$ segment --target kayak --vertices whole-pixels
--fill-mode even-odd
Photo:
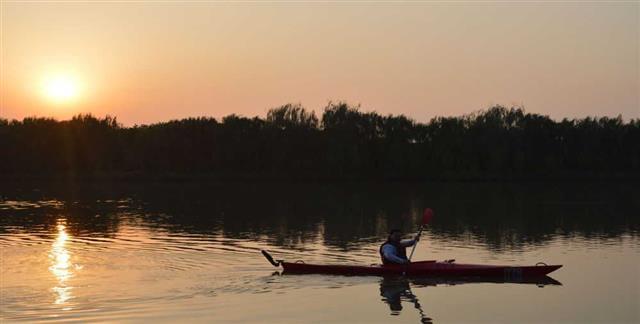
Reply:
[[[281,260],[274,261],[270,254],[263,250],[263,255],[275,266],[282,266],[284,273],[332,274],[339,275],[365,275],[382,276],[395,275],[418,276],[461,277],[498,277],[508,279],[513,278],[513,279],[544,276],[562,267],[562,265],[550,265],[540,262],[537,265],[529,266],[490,265],[470,264],[461,264],[457,263],[453,260],[443,261],[422,261],[412,262],[406,265],[382,265],[376,264],[367,266],[365,265],[332,265],[310,264],[302,261],[288,262]]]
[[[309,264],[301,262],[284,262],[281,264],[285,272],[298,273],[317,273],[347,275],[397,275],[420,276],[451,276],[474,277],[527,277],[544,276],[560,268],[562,265],[552,265],[540,264],[532,266],[479,265],[477,264],[460,264],[453,262],[423,261],[419,261],[404,265],[372,265],[368,266],[348,265],[327,265]]]

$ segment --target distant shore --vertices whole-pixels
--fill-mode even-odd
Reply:
[[[123,127],[113,117],[97,118],[90,115],[79,115],[68,121],[39,118],[26,118],[21,121],[0,119],[0,144],[5,158],[0,159],[0,179],[85,180],[165,180],[169,181],[198,180],[221,181],[313,181],[326,182],[349,181],[493,181],[582,180],[638,180],[640,176],[640,120],[623,121],[621,116],[554,121],[547,116],[527,113],[521,108],[495,107],[459,117],[437,117],[426,123],[418,123],[402,115],[382,116],[374,112],[366,112],[345,103],[330,103],[320,118],[298,105],[287,105],[270,110],[265,118],[230,115],[219,121],[213,118],[191,118],[150,125]]]
[[[567,181],[586,182],[595,181],[636,182],[640,181],[640,174],[591,174],[553,175],[547,174],[524,176],[520,175],[511,177],[479,175],[447,175],[428,177],[397,177],[379,178],[349,177],[311,176],[305,177],[279,176],[235,175],[201,174],[178,174],[174,173],[152,174],[126,173],[102,173],[104,174],[81,175],[59,174],[8,174],[0,175],[0,181],[13,182],[31,181],[40,182],[166,182],[192,182],[196,181],[228,183],[242,182],[253,183],[358,183],[417,183],[440,182],[536,182],[557,181],[562,182]]]

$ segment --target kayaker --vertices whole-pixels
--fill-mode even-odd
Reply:
[[[415,245],[419,240],[419,236],[417,236],[411,240],[402,240],[402,231],[398,229],[392,229],[389,234],[387,241],[383,243],[380,247],[379,251],[383,264],[405,264],[409,263],[406,252],[406,248]]]

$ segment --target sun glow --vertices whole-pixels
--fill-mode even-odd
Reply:
[[[76,77],[66,74],[58,74],[45,79],[43,83],[43,91],[48,100],[55,103],[66,103],[74,100],[80,95],[80,83]]]

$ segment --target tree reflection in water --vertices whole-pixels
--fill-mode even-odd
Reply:
[[[425,184],[386,183],[370,184],[333,184],[169,182],[137,183],[92,183],[71,185],[30,183],[0,186],[7,200],[31,203],[55,199],[56,206],[42,206],[36,214],[30,209],[0,208],[0,234],[10,227],[29,232],[43,224],[56,230],[58,214],[65,214],[65,232],[72,236],[85,235],[113,238],[123,224],[132,219],[151,228],[160,228],[179,233],[223,235],[228,238],[249,240],[259,236],[268,238],[268,243],[286,248],[301,248],[318,241],[332,249],[350,250],[380,240],[392,228],[399,228],[406,232],[414,232],[425,206],[431,207],[443,216],[434,219],[427,232],[437,241],[461,241],[465,244],[476,244],[493,251],[520,250],[527,246],[540,246],[558,239],[571,239],[576,236],[591,238],[612,238],[640,233],[640,218],[636,217],[640,204],[640,190],[631,183],[570,182],[560,183],[457,183],[449,182]]]

